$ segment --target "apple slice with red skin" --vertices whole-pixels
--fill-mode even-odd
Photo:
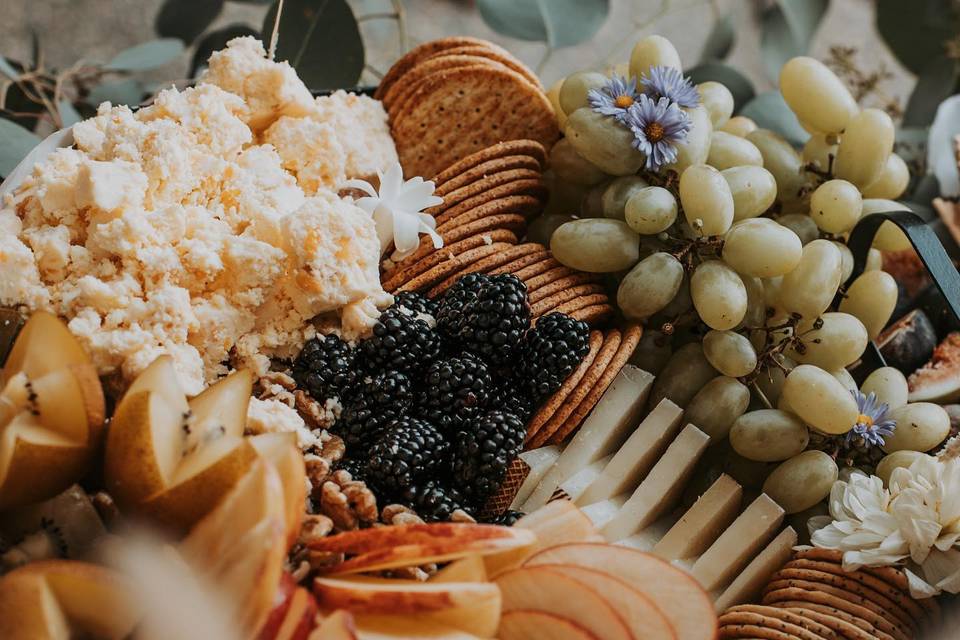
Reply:
[[[522,609],[506,612],[502,615],[497,634],[498,640],[541,640],[545,638],[552,640],[602,640],[577,623],[558,615],[541,611]]]
[[[540,551],[526,560],[523,567],[533,567],[541,565],[567,564],[589,568],[604,572],[622,580],[647,595],[667,619],[675,631],[679,640],[711,640],[717,636],[717,617],[712,601],[708,595],[690,575],[653,555],[625,547],[602,543],[570,543],[556,546]]]
[[[316,617],[318,610],[315,598],[305,589],[297,585],[289,573],[283,573],[277,590],[276,599],[276,605],[270,613],[256,640],[307,640],[316,625]]]
[[[357,631],[353,616],[350,612],[343,610],[338,610],[325,617],[320,624],[313,632],[310,636],[310,640],[358,640]]]

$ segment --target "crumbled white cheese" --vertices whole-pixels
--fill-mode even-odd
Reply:
[[[301,449],[307,449],[317,444],[318,438],[306,425],[304,421],[296,411],[280,401],[270,399],[266,400],[261,400],[255,397],[251,397],[247,413],[246,432],[252,434],[284,432],[293,432],[297,434],[298,444]]]

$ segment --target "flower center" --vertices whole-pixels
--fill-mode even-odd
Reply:
[[[860,424],[866,427],[872,427],[874,424],[874,420],[869,416],[864,414],[860,414],[857,418],[857,424]]]
[[[650,122],[643,131],[650,142],[655,143],[663,139],[665,132],[663,126],[658,122]]]
[[[615,98],[614,102],[617,107],[627,109],[635,103],[634,98],[629,95],[620,95]]]

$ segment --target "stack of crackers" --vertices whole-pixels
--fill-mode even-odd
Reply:
[[[489,146],[458,161],[437,175],[435,194],[444,198],[443,204],[428,210],[437,219],[437,231],[444,241],[442,249],[434,249],[431,239],[424,236],[417,250],[399,262],[387,264],[381,276],[384,288],[389,292],[414,291],[433,297],[440,295],[462,276],[471,273],[513,273],[527,285],[533,319],[552,312],[561,312],[594,325],[607,321],[615,312],[599,275],[574,270],[557,262],[545,246],[535,243],[519,243],[526,230],[527,220],[543,211],[548,192],[542,176],[547,153],[541,144],[532,140],[515,140]]]
[[[413,49],[398,60],[383,78],[375,94],[382,102],[388,114],[393,138],[406,176],[432,177],[461,158],[501,141],[532,139],[549,149],[560,135],[553,109],[536,75],[507,51],[487,41],[466,37],[451,37],[425,43]]]
[[[763,593],[760,605],[736,605],[719,617],[720,638],[762,638],[772,640],[911,640],[931,625],[939,623],[940,612],[935,598],[915,600],[910,596],[906,574],[893,567],[865,567],[851,573],[842,569],[842,551],[813,548],[796,551],[794,557],[772,576]]]

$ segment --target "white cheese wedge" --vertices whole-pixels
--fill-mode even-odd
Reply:
[[[651,552],[656,544],[671,527],[675,521],[674,517],[668,514],[645,528],[641,531],[635,534],[617,542],[616,544],[633,548],[646,552]]]
[[[523,510],[530,512],[546,504],[560,484],[588,465],[616,451],[638,425],[642,411],[654,379],[653,375],[632,365],[626,365],[621,370],[573,438],[524,504]]]
[[[594,503],[580,509],[593,523],[597,528],[601,528],[608,522],[615,517],[617,513],[629,497],[625,494],[603,501]]]
[[[766,584],[771,575],[785,564],[791,556],[793,547],[797,544],[797,535],[793,528],[788,526],[763,549],[746,567],[721,594],[715,601],[716,609],[721,612],[732,606],[752,601]]]
[[[738,572],[746,566],[755,555],[774,535],[784,516],[784,510],[765,494],[761,494],[750,505],[699,558],[693,566],[692,574],[708,592],[723,587]]]
[[[587,488],[576,502],[582,506],[607,499],[625,492],[633,492],[680,430],[683,410],[668,399],[664,399],[648,414],[615,455],[596,480]]]
[[[698,460],[706,448],[710,440],[709,436],[693,425],[688,424],[668,447],[664,454],[625,504],[616,517],[605,525],[601,532],[608,541],[613,542],[621,540],[641,531],[670,509],[679,497]]]
[[[724,473],[710,487],[684,514],[653,548],[653,553],[667,560],[687,559],[702,554],[720,536],[724,529],[733,522],[740,510],[742,498],[742,488],[734,479]]]
[[[560,487],[572,501],[577,502],[577,498],[581,496],[586,489],[599,477],[601,473],[611,460],[614,455],[609,455],[588,465],[562,483]]]
[[[524,503],[550,467],[559,457],[561,449],[558,445],[551,445],[523,452],[518,456],[529,466],[529,472],[516,494],[510,508],[515,510]]]

